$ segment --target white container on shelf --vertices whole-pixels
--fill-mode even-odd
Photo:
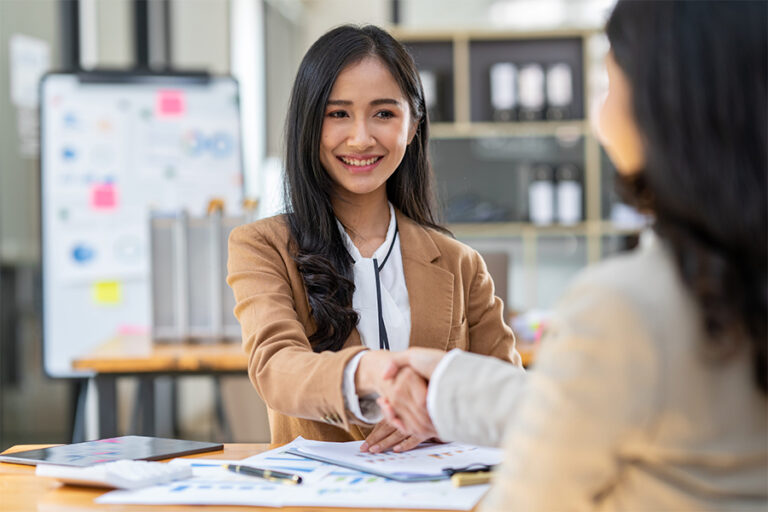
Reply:
[[[510,121],[515,119],[516,115],[515,110],[517,106],[518,99],[517,76],[517,68],[513,63],[507,62],[500,62],[491,66],[490,71],[491,107],[492,105],[494,116],[494,120],[501,121]]]
[[[557,168],[556,174],[557,216],[558,223],[565,225],[573,225],[582,221],[582,185],[578,177],[578,171],[575,165],[569,164],[563,164]]]
[[[557,120],[565,118],[570,115],[570,109],[573,99],[573,83],[571,66],[566,63],[557,63],[548,67],[546,75],[547,107],[547,118]]]
[[[537,165],[534,169],[533,174],[533,178],[529,185],[529,218],[532,223],[538,225],[549,225],[554,222],[555,206],[555,193],[552,170],[548,165]]]
[[[437,79],[435,72],[428,70],[420,70],[419,73],[424,93],[425,106],[427,110],[431,110],[436,107],[438,102]]]
[[[520,114],[521,120],[533,120],[542,119],[545,99],[545,75],[542,65],[537,63],[523,65],[519,71],[519,92]]]

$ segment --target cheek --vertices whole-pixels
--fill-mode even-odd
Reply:
[[[597,118],[597,135],[618,171],[624,174],[630,174],[640,170],[644,164],[644,159],[641,139],[630,118],[623,104],[617,104],[617,99],[609,95],[606,99]]]
[[[408,143],[408,128],[407,124],[402,124],[387,130],[382,136],[387,139],[387,144],[391,149],[403,154]]]
[[[324,123],[322,128],[321,135],[321,146],[325,149],[333,149],[335,146],[333,142],[335,138],[334,129],[330,123]]]

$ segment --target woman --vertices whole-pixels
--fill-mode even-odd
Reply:
[[[606,61],[611,85],[599,118],[599,136],[623,180],[630,184],[625,193],[637,205],[653,213],[656,221],[639,249],[587,270],[570,288],[558,307],[548,340],[544,341],[535,368],[524,376],[510,365],[456,351],[447,356],[426,350],[397,354],[397,365],[409,364],[429,381],[428,413],[441,439],[500,443],[504,435],[505,457],[483,510],[768,510],[768,343],[766,328],[768,308],[768,187],[766,154],[768,118],[768,5],[764,2],[619,2],[607,23],[607,33],[612,49]],[[389,419],[407,431],[432,433],[412,425],[413,408],[404,406],[397,376],[383,401]],[[466,374],[479,376],[468,383]]]
[[[297,437],[333,441],[365,440],[364,451],[407,450],[424,440],[424,436],[406,437],[381,420],[375,399],[389,351],[419,346],[445,350],[457,347],[520,364],[511,330],[504,324],[501,301],[494,296],[492,281],[478,253],[450,238],[437,223],[432,195],[431,172],[427,155],[428,127],[421,84],[413,61],[402,46],[380,28],[343,26],[326,33],[308,50],[297,73],[288,111],[286,149],[286,214],[236,228],[229,239],[228,281],[237,301],[235,312],[242,326],[244,348],[250,353],[249,376],[269,409],[272,443],[286,443]],[[425,392],[424,383],[413,375],[411,381]],[[363,425],[378,423],[373,431]]]

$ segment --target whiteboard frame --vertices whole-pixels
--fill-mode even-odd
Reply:
[[[41,101],[38,115],[40,139],[39,148],[40,177],[39,182],[40,204],[40,217],[39,221],[41,269],[42,307],[41,329],[42,347],[41,355],[44,373],[50,378],[89,378],[93,376],[92,372],[77,371],[71,368],[68,372],[54,372],[48,365],[49,341],[46,313],[50,301],[45,292],[47,275],[46,266],[46,217],[43,202],[45,197],[46,173],[44,153],[47,146],[45,124],[45,118],[47,106],[44,101],[46,84],[54,77],[61,76],[76,77],[80,83],[105,84],[119,84],[160,85],[166,87],[209,84],[217,80],[229,80],[234,84],[238,99],[238,112],[236,118],[238,130],[237,156],[240,174],[240,204],[245,196],[245,174],[243,150],[243,133],[240,84],[236,77],[229,75],[214,75],[204,72],[160,72],[142,71],[95,70],[78,72],[50,71],[42,76],[39,83],[38,91]],[[147,271],[146,278],[151,280],[151,273]],[[145,248],[149,252],[149,245]]]

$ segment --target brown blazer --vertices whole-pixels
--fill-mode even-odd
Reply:
[[[229,238],[228,282],[234,293],[236,304],[234,312],[241,325],[244,349],[249,353],[249,377],[268,407],[272,443],[287,443],[300,435],[309,439],[332,441],[363,440],[370,429],[351,424],[358,420],[345,408],[342,387],[344,368],[354,355],[363,350],[358,330],[353,330],[341,351],[314,353],[307,338],[316,328],[307,299],[303,281],[289,250],[289,229],[284,216],[277,216],[235,228]],[[513,333],[503,320],[503,304],[494,294],[493,283],[482,259],[476,251],[447,236],[423,227],[396,210],[405,277],[411,310],[410,345],[448,350],[456,348],[493,356],[521,365]]]

